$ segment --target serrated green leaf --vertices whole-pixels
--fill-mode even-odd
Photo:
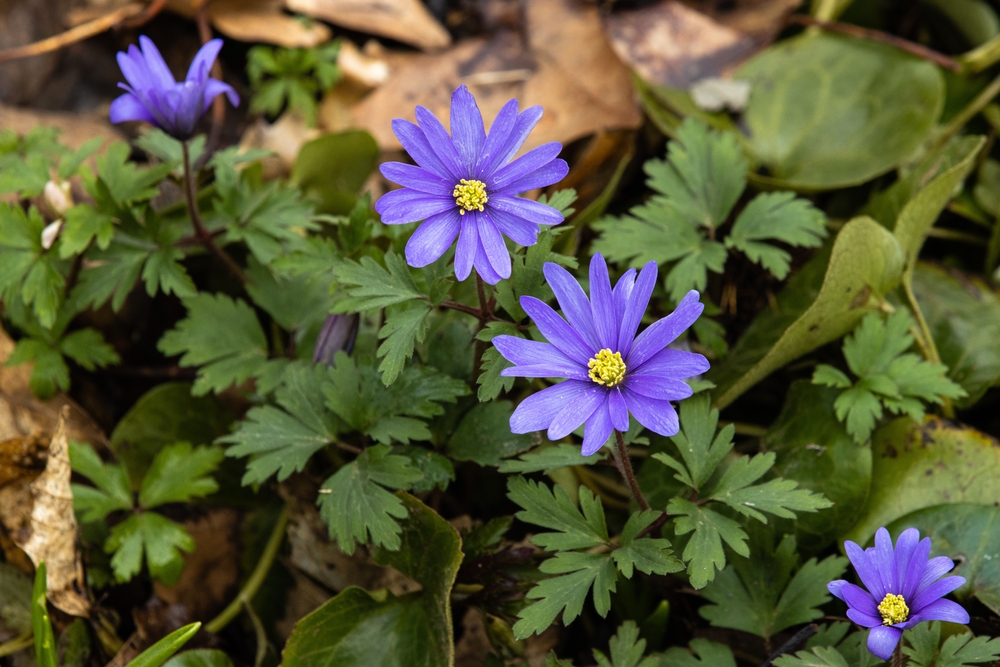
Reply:
[[[115,203],[122,206],[128,203],[147,200],[156,196],[160,190],[153,185],[158,183],[173,169],[171,164],[161,164],[146,168],[140,167],[128,159],[132,148],[124,142],[116,142],[107,147],[104,153],[96,158],[97,172]]]
[[[564,625],[568,625],[580,615],[589,591],[593,588],[593,599],[596,610],[603,618],[610,609],[610,593],[616,590],[616,572],[610,554],[595,554],[575,552],[560,552],[554,557],[541,563],[540,570],[545,573],[562,575],[543,580],[526,594],[527,599],[536,601],[520,611],[513,629],[516,638],[523,639],[533,634],[540,633],[549,627],[561,612]]]
[[[184,257],[184,253],[176,248],[162,247],[149,254],[143,267],[141,276],[145,283],[147,294],[152,297],[158,290],[166,294],[173,294],[182,299],[189,298],[197,295],[197,288],[184,267],[180,262]]]
[[[821,496],[805,489],[798,489],[796,482],[790,480],[774,479],[758,486],[750,486],[772,468],[775,458],[774,452],[751,457],[743,456],[732,463],[712,489],[706,490],[707,497],[723,502],[740,513],[766,523],[767,519],[761,512],[767,512],[783,518],[794,518],[795,514],[790,510],[813,511],[830,506],[830,502]]]
[[[825,216],[807,200],[798,198],[791,192],[761,193],[742,210],[725,241],[725,246],[742,252],[754,262],[759,264],[781,281],[787,276],[790,268],[790,253],[764,241],[779,241],[796,247],[817,247],[821,244],[827,233],[824,226]]]
[[[775,667],[852,667],[836,649],[831,647],[815,647],[811,652],[805,651],[797,652],[794,656],[786,654],[775,659],[774,663]]]
[[[139,494],[139,505],[145,509],[150,509],[166,503],[188,503],[192,498],[208,496],[218,490],[218,483],[209,475],[217,469],[224,456],[223,449],[216,447],[193,447],[188,442],[180,442],[163,448],[154,459],[142,482]]]
[[[628,620],[620,626],[617,633],[609,640],[610,660],[602,653],[595,649],[593,653],[599,667],[657,667],[660,663],[659,657],[651,656],[643,659],[646,646],[646,639],[639,639],[639,629],[634,621]]]
[[[120,358],[116,351],[107,343],[99,332],[90,328],[84,328],[73,332],[65,336],[59,343],[59,349],[62,354],[71,359],[87,370],[92,372],[98,366],[102,367],[114,364],[120,363]]]
[[[252,408],[234,433],[220,438],[218,442],[232,444],[226,451],[228,457],[251,457],[242,484],[260,483],[276,473],[278,481],[286,479],[292,472],[301,471],[314,453],[335,441],[337,433],[345,427],[325,406],[323,386],[331,371],[323,366],[310,367],[293,363],[285,369],[282,385],[275,392],[275,399],[279,407],[267,406]]]
[[[723,540],[736,553],[748,558],[750,553],[746,543],[747,535],[737,522],[710,509],[700,507],[689,501],[681,498],[674,498],[668,503],[667,512],[678,517],[674,520],[676,535],[682,535],[693,532],[681,556],[687,564],[689,577],[693,588],[700,589],[715,578],[715,571],[725,568],[726,560],[722,545]]]
[[[672,439],[685,463],[683,467],[670,456],[662,454],[654,454],[654,458],[678,470],[677,479],[697,490],[709,479],[718,465],[733,447],[732,439],[735,431],[733,425],[728,425],[716,434],[719,413],[717,409],[712,409],[709,394],[705,392],[692,397],[681,403],[679,416],[680,430]]]
[[[84,522],[99,521],[112,512],[118,510],[129,510],[133,508],[133,498],[127,473],[124,466],[120,464],[107,464],[102,461],[96,452],[90,445],[70,441],[69,453],[72,470],[88,479],[98,488],[72,484],[74,510],[82,513],[81,518]]]
[[[80,204],[71,208],[66,212],[64,224],[60,236],[60,257],[67,258],[82,253],[94,240],[98,248],[107,249],[114,234],[114,226],[111,216],[98,210],[88,204]]]
[[[648,510],[631,515],[623,528],[619,547],[611,553],[618,570],[627,578],[631,579],[635,568],[647,574],[665,574],[682,571],[684,567],[682,562],[675,557],[669,540],[661,538],[636,537],[659,517],[660,512]]]
[[[702,592],[702,596],[716,604],[700,607],[698,612],[714,626],[742,630],[767,639],[787,628],[815,620],[824,614],[817,608],[831,600],[825,584],[843,574],[847,564],[846,559],[832,555],[819,563],[814,557],[800,567],[793,577],[791,573],[799,561],[794,536],[785,535],[777,549],[773,549],[773,539],[768,534],[766,540],[772,544],[761,549],[760,539],[756,541],[750,559],[738,558],[717,576]]]
[[[141,571],[144,554],[151,577],[167,585],[171,585],[179,579],[184,566],[184,560],[181,551],[192,552],[196,545],[184,527],[154,512],[144,512],[140,514],[133,514],[112,528],[104,547],[106,553],[112,554],[111,566],[117,581],[122,583],[130,580]]]
[[[430,369],[413,367],[405,369],[393,384],[386,387],[371,366],[359,364],[342,351],[335,355],[333,369],[324,388],[328,407],[353,429],[370,436],[377,441],[386,444],[395,440],[405,444],[412,440],[428,440],[431,434],[422,418],[436,417],[443,412],[442,402],[452,402],[469,391],[464,382]]]
[[[276,275],[272,270],[251,258],[246,274],[250,281],[246,289],[255,304],[267,311],[281,327],[288,331],[300,330],[323,321],[329,312],[333,302],[329,293],[330,277],[314,276],[307,273],[299,273],[295,275]]]
[[[69,369],[60,353],[44,342],[33,338],[22,338],[16,345],[5,363],[6,366],[14,366],[29,362],[33,362],[32,372],[29,380],[29,384],[34,394],[43,399],[51,398],[58,390],[67,391],[70,385]]]
[[[660,667],[737,667],[731,651],[727,646],[704,639],[693,639],[690,644],[690,652],[678,647],[672,647],[665,653]]]
[[[501,466],[501,472],[514,472],[504,468],[508,462],[503,460],[521,453],[531,448],[537,440],[530,434],[515,434],[510,431],[509,421],[514,406],[508,401],[490,401],[492,402],[475,405],[464,415],[452,433],[447,444],[447,454],[456,461],[471,461],[484,466]],[[583,457],[579,455],[580,447],[573,447],[580,462],[569,465],[584,464]]]
[[[347,286],[345,298],[338,299],[333,312],[357,312],[384,307],[416,299],[422,299],[423,295],[419,292],[404,258],[389,251],[385,256],[386,269],[369,257],[362,257],[358,263],[347,258],[333,268],[336,278],[342,285]]]
[[[606,459],[606,452],[600,450],[592,456],[583,456],[579,446],[562,443],[550,446],[545,446],[514,459],[504,461],[500,464],[499,473],[523,473],[540,472],[549,473],[556,469],[569,466],[586,465],[593,465]]]
[[[400,499],[384,488],[405,489],[422,480],[424,474],[412,466],[409,458],[391,453],[391,448],[386,445],[376,445],[363,451],[354,462],[344,466],[323,484],[318,501],[322,517],[326,520],[332,537],[336,540],[341,551],[352,554],[356,543],[370,543],[392,551],[399,549],[401,528],[395,519],[406,518],[407,512]]]
[[[241,384],[252,377],[260,377],[284,367],[285,363],[279,360],[269,361],[267,343],[264,333],[254,312],[244,301],[221,294],[202,293],[183,301],[188,312],[187,317],[161,338],[157,348],[167,356],[182,355],[179,362],[181,366],[201,366],[191,393],[200,396],[210,391],[219,392],[234,384]],[[271,387],[258,387],[263,392]]]
[[[428,449],[415,446],[395,446],[392,453],[407,457],[413,468],[417,470],[423,475],[422,479],[412,484],[409,489],[414,493],[419,494],[432,491],[435,487],[444,491],[455,478],[454,466],[448,458]]]
[[[140,275],[147,258],[154,248],[135,247],[128,242],[132,237],[119,233],[120,239],[112,241],[107,250],[89,250],[86,256],[93,261],[93,265],[83,268],[79,275],[78,282],[71,294],[71,302],[81,310],[89,306],[96,310],[111,298],[112,310],[116,312],[120,310]]]
[[[580,509],[576,507],[562,487],[557,486],[551,491],[546,485],[517,476],[508,479],[508,497],[523,509],[516,514],[521,521],[552,529],[559,532],[535,534],[530,541],[547,550],[585,549],[609,542],[602,502],[582,486],[579,497]]]
[[[427,316],[432,310],[429,303],[417,302],[405,307],[386,308],[386,321],[379,331],[378,336],[382,342],[377,351],[377,356],[383,359],[379,367],[384,384],[388,385],[395,381],[407,361],[412,355],[415,346],[423,341],[428,327]]]

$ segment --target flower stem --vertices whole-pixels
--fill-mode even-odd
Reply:
[[[28,632],[20,636],[0,644],[0,657],[8,656],[23,650],[34,647],[34,640],[32,632]]]
[[[204,629],[211,633],[218,633],[244,609],[244,604],[249,605],[263,583],[277,555],[279,549],[284,539],[289,517],[288,507],[284,506],[272,530],[271,534],[260,558],[252,573],[234,600],[216,617],[205,625]]]
[[[491,314],[489,311],[484,282],[478,273],[474,271],[475,275],[477,292],[480,307],[478,312],[479,324],[476,331],[476,335],[474,347],[474,357],[473,380],[476,381],[481,374],[483,357],[487,349],[487,343],[478,338],[479,333],[490,319]]]
[[[206,229],[201,218],[197,203],[194,180],[191,165],[188,143],[184,141],[182,146],[185,193],[189,212],[198,242],[218,258],[237,279],[244,285],[248,283],[248,279],[241,268],[230,255],[215,243],[213,234]]]
[[[623,434],[615,429],[616,447],[612,452],[616,465],[620,473],[627,483],[635,500],[642,510],[649,510],[651,507],[639,487],[629,458],[627,446],[624,441]]]
[[[892,661],[892,667],[902,667],[902,640],[900,639],[895,648]]]

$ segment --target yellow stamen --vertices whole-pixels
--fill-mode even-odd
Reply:
[[[909,609],[902,595],[887,594],[878,606],[878,610],[882,617],[884,625],[894,625],[906,621],[909,614]]]
[[[605,348],[596,353],[594,357],[588,362],[589,376],[594,382],[607,387],[613,387],[621,382],[625,378],[626,366],[619,351],[612,353],[610,349]]]
[[[463,215],[468,211],[476,210],[480,211],[484,211],[484,206],[488,201],[486,190],[486,185],[482,181],[474,180],[461,179],[459,184],[455,186],[453,193],[456,201],[456,205],[461,209],[459,214]]]

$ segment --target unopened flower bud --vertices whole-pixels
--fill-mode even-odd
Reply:
[[[44,187],[44,197],[46,203],[57,216],[64,216],[69,209],[74,205],[71,192],[69,181],[55,181],[49,180]]]
[[[63,224],[63,220],[56,220],[45,227],[42,232],[41,237],[41,242],[44,249],[46,250],[50,249],[61,231]]]
[[[351,314],[336,314],[328,315],[317,338],[314,349],[313,362],[332,365],[335,354],[342,350],[348,354],[353,350],[360,319],[357,313]]]

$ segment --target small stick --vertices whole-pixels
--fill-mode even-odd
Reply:
[[[817,27],[821,29],[846,35],[880,42],[890,45],[949,70],[956,72],[963,72],[963,67],[957,60],[921,45],[888,33],[851,24],[832,21],[825,21],[801,14],[792,14],[785,20],[789,23]]]
[[[812,623],[803,628],[787,641],[762,664],[761,667],[771,667],[775,659],[796,649],[819,631],[819,625]]]
[[[100,34],[113,27],[125,20],[142,12],[144,8],[140,3],[131,3],[115,11],[56,35],[33,43],[0,51],[0,63],[51,52]]]
[[[157,16],[163,9],[166,5],[168,0],[153,0],[142,13],[123,21],[120,27],[128,29],[134,29],[143,26]]]

